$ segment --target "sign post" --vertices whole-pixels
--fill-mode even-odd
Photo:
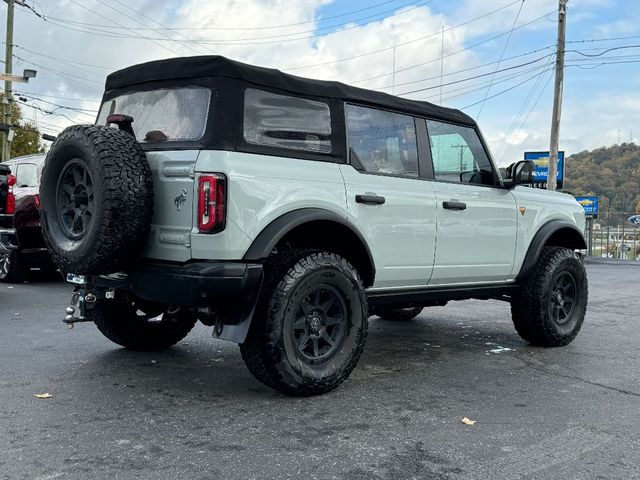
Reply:
[[[545,151],[541,151],[537,152],[524,152],[524,160],[529,160],[533,161],[535,165],[534,174],[534,181],[533,186],[537,188],[545,189],[547,188],[549,156],[551,152]],[[564,179],[565,151],[558,151],[557,175],[556,180],[558,189],[562,189],[564,186]]]
[[[599,209],[599,197],[595,196],[589,196],[585,197],[576,197],[576,201],[583,207],[586,216],[588,235],[588,255],[592,257],[593,250],[592,246],[593,242],[593,221],[598,217]]]

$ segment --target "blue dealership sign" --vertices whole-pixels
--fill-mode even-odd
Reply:
[[[577,202],[582,206],[584,210],[586,215],[592,216],[596,217],[599,212],[599,204],[598,200],[599,200],[597,196],[588,196],[586,197],[576,197]]]
[[[634,226],[640,228],[640,215],[635,215],[628,218],[628,222]]]
[[[541,152],[524,152],[524,160],[530,160],[535,163],[534,176],[533,174],[534,184],[542,184],[546,185],[548,177],[548,165],[550,152],[546,151]],[[564,174],[564,163],[565,158],[564,151],[558,151],[558,159],[557,176],[556,180],[559,188],[563,188]]]

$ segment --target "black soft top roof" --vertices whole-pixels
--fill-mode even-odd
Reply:
[[[180,79],[215,77],[227,77],[241,80],[298,94],[340,99],[369,104],[422,116],[430,117],[476,127],[476,123],[471,117],[458,110],[439,106],[426,102],[406,99],[380,92],[350,86],[339,82],[318,80],[295,76],[273,69],[255,66],[228,59],[222,56],[192,56],[154,61],[132,66],[115,72],[108,76],[106,82],[106,92],[147,82]]]

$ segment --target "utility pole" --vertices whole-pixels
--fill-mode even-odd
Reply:
[[[558,32],[556,58],[555,73],[554,98],[551,129],[550,149],[547,184],[547,190],[556,191],[559,135],[561,115],[563,88],[565,45],[566,23],[566,6],[569,0],[559,0],[558,19]]]
[[[15,0],[6,0],[8,6],[7,15],[5,61],[5,73],[12,76],[13,42],[13,34],[14,18]],[[10,102],[12,99],[12,80],[5,78],[4,89],[4,124],[11,125],[10,112]],[[8,161],[10,154],[9,135],[9,131],[4,131],[3,136],[2,161]]]

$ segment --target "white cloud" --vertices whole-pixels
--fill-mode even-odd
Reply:
[[[37,64],[38,78],[27,86],[19,87],[22,91],[82,99],[100,99],[106,74],[115,69],[150,60],[180,55],[219,54],[251,63],[283,69],[299,75],[338,80],[364,87],[391,90],[394,43],[396,70],[396,93],[439,85],[442,15],[428,6],[407,9],[402,13],[364,25],[347,24],[328,34],[311,35],[319,24],[318,11],[332,0],[184,0],[176,7],[176,0],[119,0],[163,25],[185,30],[148,30],[160,26],[117,3],[94,0],[62,0],[58,2],[41,2],[50,20],[45,22],[19,7],[16,16],[16,45],[60,60],[42,57],[19,48],[14,52],[27,61],[15,65],[16,70]],[[575,151],[598,146],[597,141],[609,142],[617,133],[618,126],[640,121],[633,98],[619,99],[627,103],[613,107],[604,93],[601,103],[587,102],[577,107],[566,104],[563,119],[562,137],[566,150]],[[446,32],[444,38],[444,74],[496,59],[506,37],[496,40],[491,59],[473,49],[463,50],[480,38],[505,32],[512,26],[519,4],[515,4],[479,21]],[[531,113],[527,124],[509,137],[506,160],[521,154],[522,150],[547,144],[550,107],[543,102]],[[506,5],[507,0],[465,0],[443,20],[447,28]],[[481,122],[491,145],[496,151],[514,117],[485,112]],[[557,7],[557,0],[526,0],[518,22],[519,26]],[[594,7],[608,4],[612,0],[572,0],[570,7],[576,15],[589,15]],[[38,122],[46,122],[47,129],[61,128],[72,123],[62,117],[37,113]],[[49,99],[53,102],[91,110],[97,108],[96,102]],[[438,102],[438,88],[408,96]],[[541,20],[525,30],[554,29],[553,14],[550,21]],[[77,121],[91,121],[91,116],[57,109]],[[584,125],[584,117],[601,118],[599,125]],[[444,77],[447,83],[471,74],[465,73]],[[445,88],[445,98],[452,93],[468,84]],[[376,50],[380,52],[346,61],[338,61]],[[602,28],[625,28],[625,20]],[[117,38],[122,34],[154,39]],[[60,76],[50,68],[78,77]],[[270,25],[291,25],[283,28],[262,28]],[[321,67],[296,69],[318,63]],[[42,107],[51,110],[57,107],[41,103]],[[161,38],[175,38],[177,42],[167,42]],[[30,118],[34,115],[31,109],[24,109]],[[86,29],[105,36],[90,35]],[[345,22],[338,18],[330,24]],[[421,63],[425,64],[417,68],[407,68]],[[237,45],[223,44],[233,40]],[[358,80],[380,77],[364,82]],[[135,29],[121,29],[118,25]]]

